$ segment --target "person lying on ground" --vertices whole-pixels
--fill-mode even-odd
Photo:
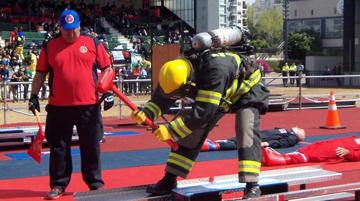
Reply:
[[[350,137],[346,137],[327,140],[319,141],[298,149],[296,152],[286,153],[288,154],[282,154],[269,147],[263,148],[262,164],[268,166],[272,166],[303,163],[310,162],[340,162],[345,160],[350,161],[360,161],[360,136],[352,136]]]
[[[291,147],[304,140],[306,134],[304,129],[298,127],[294,127],[289,130],[284,128],[276,128],[268,130],[261,131],[260,135],[261,139],[261,146],[263,147],[282,148]],[[213,141],[209,139],[206,139],[200,151],[207,151],[236,150],[237,144],[236,138],[234,137],[229,139],[223,140],[219,140]]]

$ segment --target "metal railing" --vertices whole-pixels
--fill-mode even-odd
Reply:
[[[360,88],[360,75],[306,75],[300,74],[295,76],[291,76],[283,77],[285,76],[269,77],[264,77],[263,80],[264,84],[270,88],[283,87],[284,93],[282,93],[282,98],[286,99],[289,103],[289,100],[293,100],[296,98],[298,99],[299,107],[298,109],[302,109],[301,107],[304,99],[315,98],[327,98],[329,94],[326,89],[339,89],[340,93],[337,94],[337,96],[345,100],[359,101],[360,89],[358,90],[356,89]],[[303,94],[304,89],[313,89],[315,88],[320,88],[324,89],[321,93],[307,94]],[[341,93],[342,89],[354,89],[353,92],[347,93]],[[285,93],[292,89],[293,92],[290,96]]]
[[[345,88],[353,88],[355,92],[345,93],[337,93],[337,97],[341,97],[342,99],[356,101],[360,100],[360,89],[357,92],[356,89],[360,87],[360,75],[306,75],[300,74],[295,76],[289,76],[285,77],[280,75],[270,76],[272,77],[265,76],[262,81],[272,92],[279,93],[279,97],[274,97],[283,102],[290,102],[296,99],[299,105],[297,109],[303,109],[302,105],[305,99],[307,100],[311,100],[316,103],[318,98],[322,98],[322,101],[326,101],[329,94],[325,92],[320,94],[303,94],[304,89],[319,88],[329,89],[330,88],[337,88],[341,89]],[[17,106],[9,106],[9,102],[13,102],[22,101],[26,102],[30,95],[31,82],[14,82],[4,81],[0,83],[0,90],[2,105],[1,110],[3,113],[3,124],[7,124],[7,112],[9,111],[24,115],[32,116],[32,113],[28,111],[26,113],[27,105]],[[113,81],[114,83],[120,91],[126,95],[149,95],[150,99],[151,89],[151,79],[125,79],[127,80],[118,79]],[[49,93],[47,84],[45,84],[39,95],[41,99],[47,99]],[[119,106],[119,116],[123,117],[123,108],[124,104],[120,101],[116,106]],[[142,100],[133,102],[139,106],[143,104],[148,100]],[[28,96],[24,95],[24,92],[28,86]],[[289,84],[285,86],[284,82],[285,78]],[[290,90],[292,93],[288,94]]]
[[[26,82],[22,82],[2,81],[0,83],[0,87],[1,109],[0,109],[3,113],[3,124],[7,124],[8,111],[13,112],[27,116],[31,116],[33,115],[30,111],[25,112],[27,109],[27,105],[11,106],[8,103],[25,102],[30,98],[31,88],[31,81]],[[151,95],[151,79],[142,79],[134,79],[124,80],[120,79],[114,80],[114,83],[121,92],[127,95]],[[49,93],[49,87],[46,81],[44,85],[40,90],[39,97],[42,100],[47,100]],[[119,105],[119,112],[120,116],[122,115],[121,111],[123,105],[120,100]],[[47,114],[41,113],[39,114],[43,116]],[[40,109],[44,112],[43,108]],[[41,106],[44,107],[44,105]]]

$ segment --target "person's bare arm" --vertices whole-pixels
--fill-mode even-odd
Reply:
[[[336,150],[336,155],[340,157],[341,158],[342,158],[349,154],[351,152],[349,150],[342,147],[337,147]]]
[[[269,145],[269,143],[267,142],[261,142],[261,147],[268,147]]]
[[[41,72],[36,72],[32,82],[31,94],[33,94],[37,95],[39,92],[44,83],[47,73]]]

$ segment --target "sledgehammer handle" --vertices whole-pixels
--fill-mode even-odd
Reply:
[[[112,85],[112,86],[111,90],[129,107],[130,107],[130,109],[134,111],[137,110],[137,106],[129,100],[127,96],[126,96],[117,89],[115,85]],[[176,151],[178,148],[180,146],[171,140],[168,140],[166,141],[171,148]],[[149,126],[154,129],[158,128],[157,127],[149,118],[146,118],[145,121],[145,123]]]

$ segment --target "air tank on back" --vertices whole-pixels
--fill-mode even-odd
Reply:
[[[229,27],[217,29],[213,30],[209,32],[203,32],[199,33],[193,37],[192,43],[192,47],[196,50],[200,51],[214,47],[214,48],[224,46],[230,46],[237,43],[238,42],[242,39],[242,35],[243,33],[241,28],[234,26],[233,27]]]

